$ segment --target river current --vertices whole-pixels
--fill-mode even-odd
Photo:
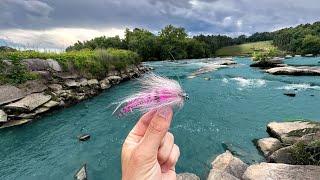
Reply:
[[[175,111],[174,119],[170,130],[175,136],[175,143],[180,146],[181,155],[176,168],[177,172],[192,172],[205,179],[210,169],[210,164],[215,157],[228,149],[248,164],[263,161],[263,158],[252,142],[256,139],[267,137],[266,128],[267,123],[273,121],[284,121],[298,119],[320,120],[320,78],[311,76],[276,76],[265,73],[259,69],[249,67],[250,58],[234,58],[238,65],[201,75],[192,79],[186,78],[193,72],[207,64],[199,60],[184,60],[176,62],[151,62],[147,64],[155,68],[155,73],[179,80],[190,98],[182,109]],[[90,180],[109,179],[121,179],[120,157],[121,147],[124,139],[135,123],[140,114],[133,114],[121,119],[111,116],[113,109],[108,107],[110,103],[115,102],[138,88],[136,81],[129,81],[109,89],[98,96],[80,103],[72,107],[53,112],[29,124],[0,131],[0,179],[19,179],[23,180],[34,179],[71,179],[82,164],[87,163],[88,176]],[[298,57],[284,61],[288,64],[295,65],[305,65],[319,66],[320,58],[308,58]],[[78,136],[86,133],[91,134],[91,139],[85,142],[79,142]],[[297,97],[289,97],[282,94],[286,92],[295,92]]]

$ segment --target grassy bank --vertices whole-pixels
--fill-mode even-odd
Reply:
[[[272,41],[259,41],[261,42],[247,43],[239,45],[230,46],[224,47],[216,51],[216,55],[219,56],[250,56],[255,52],[262,52],[268,49],[276,48],[277,49],[276,47],[272,45]]]
[[[25,68],[20,64],[21,60],[26,59],[38,58],[41,59],[53,59],[59,62],[62,66],[65,71],[69,71],[76,72],[84,76],[91,77],[104,77],[108,70],[113,69],[121,70],[132,64],[136,64],[140,62],[140,58],[138,54],[134,52],[127,50],[123,50],[110,48],[106,50],[102,49],[98,50],[88,50],[74,51],[59,53],[28,51],[0,52],[0,80],[2,83],[12,83],[10,82],[20,83],[26,80],[35,78],[33,74],[28,73]],[[4,68],[4,64],[1,60],[12,60],[13,66],[10,68]]]

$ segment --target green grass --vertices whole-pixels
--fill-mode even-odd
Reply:
[[[276,47],[272,45],[272,41],[259,41],[261,42],[247,43],[239,45],[230,46],[224,47],[216,51],[216,55],[219,56],[250,56],[255,52],[263,52],[267,50],[268,49],[276,48]]]
[[[90,50],[72,51],[68,52],[58,53],[46,52],[26,51],[4,52],[0,52],[0,67],[2,63],[1,60],[6,60],[4,59],[12,60],[15,62],[19,62],[24,59],[36,58],[45,59],[53,59],[57,61],[61,64],[65,71],[75,71],[81,75],[91,78],[95,78],[104,77],[108,70],[113,69],[121,70],[132,64],[137,64],[140,62],[140,58],[138,54],[134,52],[126,50],[114,49],[106,49]],[[5,68],[0,68],[0,80],[2,83],[11,82],[17,82],[21,83],[29,78],[17,76],[11,76],[16,71],[10,72],[1,72]],[[23,74],[23,68],[19,67],[19,63],[15,63],[13,70],[19,69]]]

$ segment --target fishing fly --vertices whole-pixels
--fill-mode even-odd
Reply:
[[[189,98],[182,88],[180,84],[175,80],[163,77],[151,73],[144,76],[145,77],[138,80],[141,86],[140,91],[133,94],[118,103],[118,105],[112,114],[116,114],[122,116],[134,111],[146,112],[151,110],[155,110],[165,106],[177,107],[181,108],[183,105],[185,100]]]

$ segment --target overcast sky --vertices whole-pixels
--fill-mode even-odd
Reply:
[[[155,33],[166,25],[171,24],[185,27],[190,36],[198,33],[211,34],[226,34],[232,36],[236,36],[242,34],[251,34],[258,31],[271,31],[285,27],[294,26],[301,23],[309,23],[320,20],[320,0],[0,0],[0,44],[11,43],[15,43],[27,46],[49,48],[64,48],[79,40],[86,40],[94,37],[103,35],[110,36],[119,35],[123,37],[125,28],[135,28],[133,27],[145,28]]]

